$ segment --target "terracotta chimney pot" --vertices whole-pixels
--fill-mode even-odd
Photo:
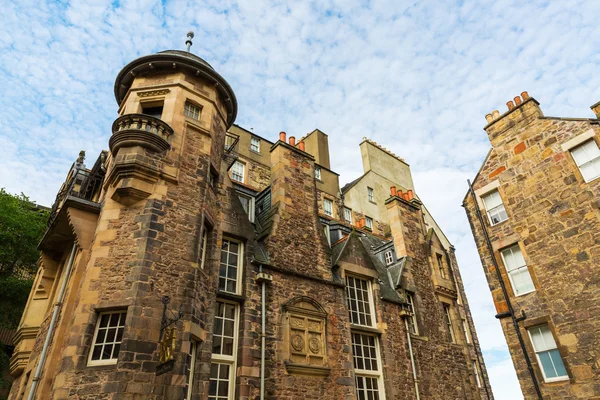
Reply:
[[[289,143],[291,146],[295,146],[295,138],[294,136],[290,136],[289,139]]]
[[[412,200],[414,197],[414,195],[413,190],[408,190],[407,193],[408,196],[408,200]]]
[[[299,142],[297,147],[302,151],[305,151],[305,144],[302,140],[301,142]]]
[[[410,193],[406,192],[403,197],[405,201],[406,200],[409,201],[410,199],[409,194]]]
[[[494,120],[494,119],[491,113],[487,114],[485,117],[487,122],[490,123]]]
[[[522,104],[522,100],[520,96],[516,96],[515,98],[514,96],[514,101],[517,106],[520,106],[518,105]]]
[[[530,97],[527,91],[523,91],[521,94],[521,96],[523,100],[524,101],[528,100]]]
[[[514,103],[512,102],[514,101],[510,101],[506,103],[507,106],[509,111],[514,109],[515,107]]]
[[[390,188],[390,192],[391,196],[396,196],[397,192],[396,188],[395,186],[391,186]]]
[[[493,118],[494,120],[498,118],[499,116],[500,115],[498,110],[494,110],[492,113]]]
[[[285,142],[286,142],[286,132],[282,131],[283,132],[280,132],[279,136],[279,140]]]

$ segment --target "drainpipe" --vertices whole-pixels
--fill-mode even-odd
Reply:
[[[263,278],[261,281],[261,340],[261,356],[260,379],[260,400],[264,400],[265,378],[265,347],[266,325],[266,308],[265,304],[266,282]],[[259,273],[262,273],[262,263],[259,267]]]
[[[40,357],[28,396],[28,400],[33,400],[36,389],[41,376],[43,365],[44,365],[50,343],[61,306],[64,299],[67,284],[72,267],[77,247],[77,243],[74,243],[68,262],[60,289],[57,301],[54,305],[54,308],[52,316],[45,339],[43,347],[41,352]]]
[[[416,370],[413,350],[412,346],[410,330],[409,329],[407,317],[408,318],[411,316],[408,316],[404,318],[404,319],[407,335],[407,339],[408,343],[411,362],[413,378],[415,390],[416,398],[416,400],[420,400],[420,396],[419,392],[418,381]]]
[[[475,193],[470,180],[467,180],[472,199],[474,203],[475,210],[483,232],[491,258],[493,264],[496,270],[498,280],[500,284],[504,298],[507,304],[508,312],[510,316],[522,351],[538,398],[539,400],[543,400],[543,398],[535,373],[523,339],[521,333],[519,325],[519,320],[515,315],[504,281],[501,275],[500,269],[495,256],[494,255],[494,251],[482,216],[478,205]]]

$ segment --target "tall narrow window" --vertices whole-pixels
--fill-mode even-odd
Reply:
[[[370,289],[370,282],[366,280],[350,276],[346,276],[346,283],[348,303],[350,314],[350,320],[352,324],[367,326],[373,326],[374,319],[372,316],[372,303]]]
[[[537,359],[546,382],[549,382],[568,379],[568,375],[562,359],[551,331],[548,325],[544,324],[528,329],[529,334],[536,354]]]
[[[315,166],[315,178],[319,180],[321,180],[321,168],[319,166]]]
[[[374,202],[374,192],[372,188],[368,187],[367,189],[368,193],[368,199],[370,202]]]
[[[189,102],[186,102],[184,108],[184,115],[188,116],[189,117],[198,120],[200,119],[200,114],[201,108]]]
[[[478,368],[476,360],[472,362],[473,366],[474,374],[476,382],[478,388],[480,388],[482,387],[480,377]]]
[[[352,213],[351,209],[344,207],[344,216],[345,222],[349,223],[350,225],[352,222]]]
[[[333,205],[332,201],[328,199],[324,199],[324,211],[327,216],[333,216]]]
[[[186,392],[186,396],[185,400],[191,400],[193,392],[194,384],[194,378],[196,358],[197,343],[194,339],[189,342],[190,347],[190,351],[188,355],[188,362],[186,366],[186,385],[187,387]]]
[[[381,375],[381,371],[379,359],[378,338],[374,335],[352,332],[353,360],[355,374],[357,398],[367,400],[377,400],[383,397],[380,393],[384,391],[380,381]]]
[[[117,362],[125,325],[126,311],[116,311],[114,312],[108,312],[100,313],[97,321],[88,362],[88,365],[101,365],[116,364]]]
[[[470,337],[468,329],[468,327],[467,323],[465,319],[462,319],[462,324],[465,336],[465,338],[467,343],[471,343]]]
[[[497,189],[481,197],[489,219],[491,224],[494,225],[504,221],[508,219],[508,217],[500,195]]]
[[[366,224],[365,222],[365,224],[367,228],[372,230],[373,228],[373,222],[372,218],[368,217],[365,217]]]
[[[417,322],[416,309],[414,303],[414,298],[412,294],[408,293],[407,294],[407,299],[409,307],[409,311],[411,312],[411,316],[408,319],[409,332],[413,334],[418,335],[418,326]]]
[[[243,250],[242,249],[242,244],[233,240],[224,238],[222,242],[219,275],[219,290],[237,294],[240,292],[240,288],[238,284],[241,275]]]
[[[232,179],[237,182],[244,183],[244,175],[245,165],[239,161],[235,161],[231,168],[232,174]]]
[[[453,329],[452,319],[451,316],[450,305],[445,303],[442,303],[444,316],[444,321],[447,327],[450,342],[455,343],[455,337]]]
[[[260,139],[259,139],[255,137],[251,137],[250,144],[250,150],[257,153],[260,153]]]
[[[443,261],[443,257],[441,254],[437,254],[436,252],[436,257],[438,269],[439,269],[440,275],[442,278],[446,278],[445,268],[444,267]]]
[[[596,142],[592,139],[576,147],[571,150],[572,155],[585,181],[588,182],[600,177],[600,150]]]
[[[244,194],[238,193],[238,197],[244,209],[244,210],[248,215],[250,222],[254,222],[254,214],[255,198],[251,196]]]
[[[386,265],[390,265],[391,264],[394,262],[393,253],[391,250],[384,252],[384,256]]]
[[[234,398],[235,390],[235,362],[237,354],[238,331],[239,321],[239,310],[236,304],[218,300],[216,304],[216,308],[213,331],[213,348],[211,362],[211,369],[209,379],[209,389],[208,398],[211,400],[230,400]]]
[[[517,244],[501,251],[502,257],[508,273],[511,284],[516,295],[522,295],[534,291],[535,289],[528,267],[526,264],[518,244]]]
[[[204,269],[205,260],[206,256],[206,251],[208,239],[208,227],[204,226],[202,231],[202,235],[200,240],[199,257],[200,258],[199,263],[201,269]]]
[[[325,235],[327,239],[328,244],[331,245],[331,236],[330,229],[329,225],[325,224],[322,224],[324,231]]]

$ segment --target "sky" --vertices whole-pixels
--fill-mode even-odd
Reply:
[[[484,131],[485,115],[495,109],[506,112],[506,102],[525,90],[540,102],[545,116],[594,117],[589,106],[600,100],[600,53],[598,48],[600,3],[596,1],[375,1],[343,0],[304,1],[220,0],[210,1],[40,0],[4,1],[0,20],[0,186],[13,193],[24,193],[40,204],[50,206],[68,170],[82,148],[87,151],[89,165],[107,144],[118,108],[113,95],[114,78],[123,66],[136,57],[167,49],[185,49],[186,32],[195,31],[192,52],[207,60],[232,86],[239,102],[238,124],[274,142],[282,130],[299,138],[317,127],[329,135],[332,165],[343,185],[362,174],[358,144],[366,136],[401,156],[410,164],[417,192],[455,247],[496,400],[522,398],[469,227],[461,202],[467,190],[466,180],[474,177],[491,145]]]

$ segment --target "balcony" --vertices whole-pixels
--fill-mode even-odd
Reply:
[[[121,147],[129,147],[140,146],[155,152],[164,152],[170,148],[168,138],[173,134],[173,130],[168,124],[157,118],[148,115],[140,114],[126,114],[116,119],[112,126],[112,135],[109,141],[109,148],[114,156]]]

